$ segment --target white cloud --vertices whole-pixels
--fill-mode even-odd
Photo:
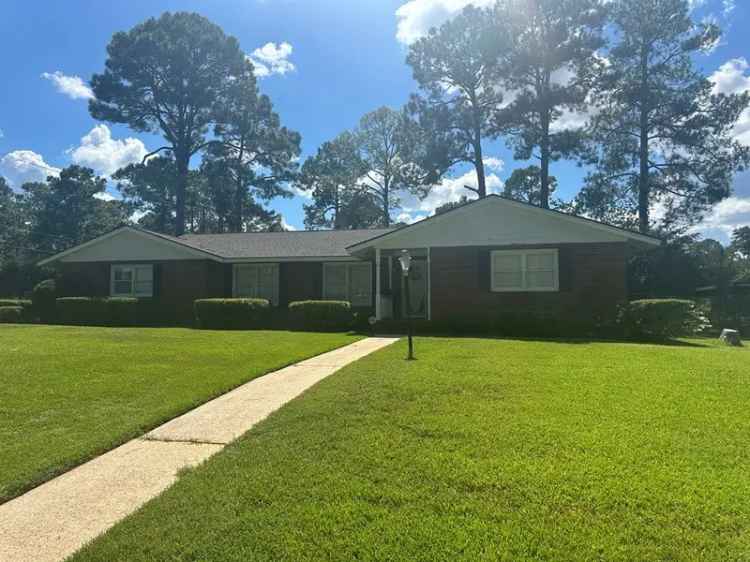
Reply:
[[[126,138],[121,140],[113,139],[109,128],[104,123],[96,126],[82,138],[79,146],[68,151],[74,163],[92,168],[99,175],[110,176],[120,168],[132,163],[139,163],[148,152],[141,140],[134,138]]]
[[[104,191],[103,192],[95,193],[92,197],[105,201],[112,201],[117,200],[117,197],[116,197],[108,192]]]
[[[94,95],[92,91],[79,76],[69,76],[64,74],[59,70],[52,73],[45,72],[40,77],[49,80],[53,83],[57,91],[69,97],[74,100],[81,99],[93,99]]]
[[[695,230],[707,237],[713,237],[728,241],[733,230],[738,227],[750,225],[750,198],[745,198],[738,196],[732,196],[716,204],[709,215],[704,220]]]
[[[482,160],[486,169],[498,172],[502,171],[504,168],[504,162],[502,159],[495,157],[486,157]]]
[[[60,174],[60,169],[46,163],[41,155],[30,150],[17,150],[4,155],[0,160],[0,175],[6,178],[12,187],[19,187],[27,182],[44,181],[49,176],[56,176]]]
[[[397,20],[397,40],[403,44],[409,45],[426,35],[432,27],[437,27],[455,15],[468,5],[472,4],[479,7],[485,7],[493,4],[495,0],[409,0],[398,8],[395,13]]]
[[[282,215],[281,220],[281,227],[286,231],[297,231],[298,229],[297,227],[287,222],[285,218]]]
[[[745,58],[737,58],[729,60],[725,63],[708,78],[714,83],[713,93],[736,94],[742,93],[750,91],[750,78],[747,74],[750,65]],[[750,109],[746,109],[741,115],[734,129],[733,133],[736,140],[746,145],[750,145]]]
[[[405,195],[402,199],[402,215],[407,214],[414,220],[418,220],[434,213],[436,208],[448,202],[457,202],[465,195],[472,199],[476,197],[472,192],[463,186],[468,186],[476,188],[478,184],[475,170],[471,170],[460,176],[443,178],[441,182],[433,187],[427,197],[420,200],[417,196]],[[487,193],[498,193],[502,191],[504,183],[496,174],[491,173],[486,176]],[[398,220],[403,220],[401,214]]]
[[[287,42],[283,42],[279,44],[269,42],[264,45],[254,50],[248,57],[254,66],[256,76],[262,78],[275,74],[282,75],[294,71],[296,67],[289,59],[293,51],[292,45]]]

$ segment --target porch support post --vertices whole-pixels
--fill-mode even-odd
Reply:
[[[378,321],[382,318],[381,293],[381,249],[376,247],[375,252],[375,260],[376,264],[375,271],[376,277],[375,306],[375,316]]]

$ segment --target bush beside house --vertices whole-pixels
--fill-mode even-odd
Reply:
[[[213,299],[199,299],[194,302],[194,312],[197,327],[207,329],[255,329],[268,327],[270,320],[270,302],[265,299],[252,299],[248,298],[228,299],[217,298]]]
[[[20,323],[24,321],[24,308],[20,306],[0,306],[0,323]]]
[[[354,315],[349,302],[343,301],[306,300],[289,303],[289,323],[291,328],[300,330],[313,331],[346,331],[352,329],[354,322]]]
[[[645,299],[632,301],[622,308],[618,319],[626,337],[639,338],[651,338],[664,339],[674,337],[693,335],[706,331],[711,327],[709,320],[693,301],[680,299]]]
[[[47,279],[37,284],[32,291],[32,308],[34,316],[44,323],[52,323],[55,321],[57,292],[56,281],[53,279]]]

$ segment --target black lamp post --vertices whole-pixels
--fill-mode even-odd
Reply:
[[[408,333],[408,353],[407,360],[414,360],[413,347],[413,339],[412,318],[410,300],[410,295],[409,272],[412,260],[412,258],[408,251],[404,249],[398,259],[400,263],[404,277],[405,283],[405,289],[404,293],[405,301],[405,309],[407,317]]]

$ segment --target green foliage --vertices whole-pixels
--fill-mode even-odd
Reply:
[[[313,331],[346,331],[352,329],[354,318],[350,303],[346,301],[316,300],[309,300],[289,303],[289,320],[292,328]]]
[[[541,188],[541,171],[539,167],[535,165],[531,165],[527,167],[514,169],[510,177],[506,180],[504,185],[503,196],[507,198],[539,206],[541,202],[540,198]],[[557,180],[555,176],[549,176],[548,181],[549,185],[548,188],[550,196],[555,193],[557,186]]]
[[[619,314],[618,322],[628,337],[643,338],[643,337],[661,339],[698,334],[710,328],[710,323],[703,312],[691,300],[671,299],[644,299],[631,302],[623,306]]]
[[[27,243],[28,229],[26,210],[26,203],[23,197],[12,190],[4,178],[0,175],[0,272],[12,266],[23,260],[30,253]]]
[[[492,118],[503,101],[502,90],[497,87],[499,70],[497,62],[502,53],[510,47],[507,36],[496,32],[490,11],[468,6],[463,11],[437,28],[432,28],[427,35],[410,46],[407,61],[420,88],[420,95],[413,95],[408,108],[425,133],[421,139],[425,144],[423,168],[429,172],[429,179],[432,183],[456,164],[464,162],[474,166],[477,176],[477,188],[465,186],[482,198],[487,194],[482,140],[494,138]]]
[[[125,201],[129,203],[134,210],[142,213],[139,223],[142,227],[162,233],[169,233],[174,232],[174,218],[172,214],[175,208],[176,174],[176,168],[174,160],[168,157],[157,156],[149,159],[146,163],[132,164],[117,171],[112,178],[118,182],[118,188]]]
[[[582,149],[585,136],[583,128],[567,126],[562,120],[565,111],[586,110],[588,93],[592,85],[592,72],[598,65],[597,51],[604,45],[602,29],[605,19],[605,6],[601,0],[501,0],[495,7],[496,33],[512,44],[500,61],[504,89],[514,92],[513,100],[494,115],[497,132],[507,135],[516,158],[526,160],[536,156],[540,162],[540,178],[539,205],[548,208],[550,188],[549,170],[551,162],[577,154]]]
[[[350,132],[346,131],[320,147],[315,155],[308,158],[303,165],[298,181],[298,188],[311,192],[313,203],[304,205],[305,217],[305,226],[312,229],[322,228],[345,229],[367,228],[381,224],[382,215],[374,198],[359,182],[370,171],[361,156],[358,137]]]
[[[55,321],[56,315],[56,302],[57,294],[56,281],[53,279],[48,279],[40,282],[35,286],[32,292],[32,302],[33,312],[43,323],[50,323]]]
[[[599,107],[593,122],[596,155],[594,161],[596,167],[578,198],[581,207],[591,216],[624,224],[636,222],[643,233],[656,226],[669,228],[690,225],[699,220],[710,206],[730,195],[734,172],[747,166],[750,150],[734,140],[734,126],[750,101],[748,94],[714,94],[714,84],[696,68],[696,56],[714,47],[720,41],[720,30],[709,20],[697,24],[691,20],[691,3],[687,0],[617,0],[609,3],[615,42],[604,55],[608,63],[599,68],[595,101]],[[665,211],[661,225],[654,225],[649,211],[658,202]]]
[[[259,329],[267,326],[270,318],[270,304],[268,300],[264,299],[236,298],[230,299],[214,298],[210,299],[201,299],[194,301],[194,313],[197,326],[204,329]]]
[[[301,139],[300,134],[281,125],[279,115],[274,111],[270,98],[259,93],[252,65],[248,62],[248,67],[238,78],[229,85],[226,95],[220,98],[216,107],[214,132],[216,140],[208,146],[202,169],[208,175],[210,191],[223,205],[226,212],[220,215],[229,232],[239,232],[257,229],[259,221],[267,224],[280,221],[278,215],[261,207],[258,201],[269,201],[276,197],[292,197],[287,184],[296,178]]]
[[[147,299],[143,299],[119,297],[97,298],[93,297],[64,297],[56,299],[57,319],[59,323],[75,325],[106,326],[134,326],[163,325],[167,323],[164,318],[159,318],[157,302]]]
[[[108,46],[104,73],[92,75],[91,84],[95,97],[89,103],[89,110],[94,119],[127,124],[138,132],[162,133],[168,144],[164,147],[174,155],[176,169],[175,200],[175,231],[178,236],[184,232],[189,163],[192,156],[204,148],[209,127],[215,122],[217,109],[235,81],[252,70],[236,39],[228,36],[217,26],[198,14],[181,12],[175,13],[166,12],[158,18],[151,18],[128,31],[115,33]]]
[[[106,179],[99,177],[89,168],[72,165],[62,170],[58,176],[50,176],[45,183],[27,183],[22,187],[30,219],[31,225],[28,239],[34,251],[46,257],[97,237],[129,221],[130,212],[127,205],[120,201],[104,201],[94,196],[104,192],[107,184]]]
[[[424,196],[430,187],[423,182],[427,176],[418,164],[423,160],[419,153],[423,148],[419,129],[413,126],[405,113],[386,107],[382,107],[363,116],[355,132],[361,158],[368,172],[366,178],[359,181],[362,192],[368,194],[376,203],[380,210],[381,217],[380,224],[388,227],[391,223],[391,213],[400,206],[399,194],[407,193]]]
[[[18,306],[4,305],[0,301],[0,323],[20,323],[25,319],[24,313],[24,309],[22,306]]]

